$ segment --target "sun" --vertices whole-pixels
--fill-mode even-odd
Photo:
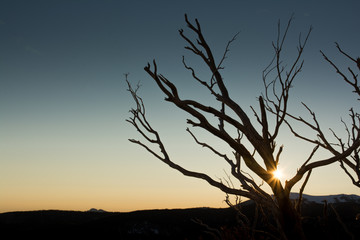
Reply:
[[[279,179],[280,180],[283,176],[282,172],[278,169],[276,169],[273,173],[274,178]]]

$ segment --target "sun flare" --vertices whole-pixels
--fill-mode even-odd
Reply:
[[[273,173],[274,178],[275,178],[280,180],[281,179],[283,175],[281,171],[278,169],[276,169]]]

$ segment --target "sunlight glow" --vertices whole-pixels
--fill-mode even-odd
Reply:
[[[273,174],[274,178],[275,178],[280,180],[283,176],[282,172],[278,169],[274,171]]]

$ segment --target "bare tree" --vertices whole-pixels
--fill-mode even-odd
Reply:
[[[144,69],[156,83],[160,89],[166,96],[165,100],[191,115],[193,119],[187,119],[187,123],[194,128],[200,128],[213,135],[228,145],[233,150],[233,157],[228,156],[209,144],[198,139],[190,129],[186,129],[197,144],[208,149],[221,158],[228,164],[232,177],[238,181],[240,187],[213,178],[205,173],[186,169],[172,161],[158,132],[151,125],[146,117],[145,107],[142,98],[137,95],[138,87],[133,88],[126,77],[128,88],[136,104],[130,111],[132,115],[128,120],[144,138],[147,142],[131,139],[130,141],[143,147],[161,161],[185,175],[205,180],[211,185],[221,190],[227,194],[246,197],[255,201],[260,207],[273,215],[279,229],[279,237],[283,239],[306,239],[302,228],[300,210],[301,195],[313,169],[340,161],[349,166],[350,160],[346,160],[352,153],[356,153],[360,143],[358,114],[351,115],[353,120],[349,133],[353,138],[346,144],[339,144],[338,148],[328,141],[322,131],[314,113],[304,104],[306,108],[313,117],[313,122],[309,122],[288,112],[288,102],[290,90],[295,79],[303,67],[302,55],[312,29],[310,28],[304,39],[299,38],[296,58],[286,67],[282,61],[282,52],[292,18],[288,22],[282,34],[279,20],[277,40],[273,43],[274,55],[273,59],[263,72],[264,94],[258,97],[259,111],[251,107],[255,117],[253,121],[240,104],[234,101],[231,97],[220,72],[223,68],[222,64],[235,37],[229,41],[221,59],[218,63],[203,35],[199,22],[195,18],[195,24],[191,23],[185,14],[186,26],[197,36],[196,40],[192,40],[186,36],[183,29],[179,30],[179,34],[188,45],[184,47],[193,54],[201,58],[211,73],[211,78],[207,80],[200,79],[194,68],[188,65],[183,57],[183,66],[190,71],[194,80],[207,90],[219,102],[220,108],[213,107],[191,99],[181,99],[176,85],[159,72],[155,59],[152,65],[148,64]],[[283,125],[287,125],[295,136],[314,145],[314,149],[310,152],[294,176],[283,184],[274,175],[280,161],[283,147],[276,144],[276,140]],[[300,122],[317,133],[318,138],[314,140],[298,133],[290,124],[290,120]],[[290,198],[291,189],[306,175],[300,191],[300,198],[296,205]],[[268,193],[248,174],[243,171],[243,164],[254,174],[271,188],[272,193]],[[334,153],[329,159],[314,160],[314,156],[319,148],[324,148]],[[160,148],[160,152],[153,150],[152,145],[156,145]],[[216,125],[210,116],[214,116],[218,123]],[[337,140],[342,141],[334,134]]]
[[[356,146],[356,141],[358,140],[359,130],[358,123],[360,120],[360,115],[351,108],[350,111],[351,122],[351,126],[349,126],[343,121],[344,126],[347,134],[347,141],[345,142],[333,132],[334,136],[337,140],[336,146],[340,147],[342,152],[347,151],[345,150],[351,148],[353,149],[351,155],[347,158],[340,159],[340,166],[349,177],[354,185],[360,188],[360,161],[359,154],[360,148],[358,147],[354,148],[351,146]],[[353,88],[353,92],[360,97],[360,86],[358,82],[358,74],[355,74],[355,71],[349,66],[347,69],[352,77],[350,78],[343,73],[336,64],[327,57],[324,52],[320,51],[326,61],[335,69],[337,74],[341,76],[345,82]],[[360,71],[360,58],[355,59],[349,55],[341,49],[338,43],[335,43],[337,48],[339,52],[356,65],[356,66]],[[329,144],[327,147],[329,151],[336,156],[340,153]],[[356,99],[360,101],[360,98]]]

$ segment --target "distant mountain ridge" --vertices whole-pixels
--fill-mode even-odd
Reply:
[[[325,195],[316,196],[312,195],[311,195],[303,194],[303,202],[307,202],[324,203],[325,200],[328,203],[340,203],[349,202],[356,203],[360,203],[360,196],[353,194],[348,195],[348,194]],[[291,193],[290,196],[291,199],[298,199],[299,195],[298,193]]]
[[[102,213],[107,212],[105,210],[101,209],[92,208],[87,211],[88,212],[95,212]]]
[[[328,203],[355,203],[360,204],[360,196],[355,194],[345,194],[325,195],[317,195],[319,196],[313,195],[303,194],[302,199],[303,204],[311,203],[324,204],[325,200]],[[290,193],[290,199],[295,200],[299,199],[299,193]],[[241,203],[242,206],[246,206],[253,203],[253,200],[248,200]]]

